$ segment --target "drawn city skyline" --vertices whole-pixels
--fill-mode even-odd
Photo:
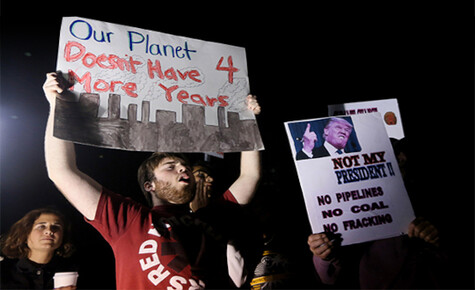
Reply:
[[[109,94],[107,117],[97,117],[100,104],[100,94],[92,94],[82,93],[78,102],[69,102],[58,98],[56,105],[54,135],[59,138],[90,145],[127,150],[142,151],[191,152],[234,152],[263,149],[263,145],[255,119],[240,120],[239,113],[226,111],[224,107],[218,107],[217,111],[218,125],[206,125],[205,120],[205,107],[197,105],[182,104],[182,122],[177,122],[176,112],[164,110],[155,110],[155,122],[150,122],[150,101],[142,101],[141,120],[137,120],[138,104],[129,104],[127,108],[127,119],[120,119],[121,96],[117,94]],[[226,127],[226,114],[228,125]]]

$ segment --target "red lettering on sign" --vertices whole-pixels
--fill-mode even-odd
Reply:
[[[182,89],[179,93],[178,91],[177,97],[178,101],[179,101],[184,104],[188,104],[186,100],[185,102],[185,99],[189,98],[189,95],[187,91],[183,90]]]
[[[70,41],[66,44],[65,49],[65,57],[66,61],[71,62],[77,61],[79,59],[84,55],[85,51],[86,50],[84,46],[78,43],[73,41]],[[74,47],[80,50],[76,53],[72,55],[71,53],[71,49]]]
[[[223,71],[228,71],[228,79],[229,83],[233,84],[233,74],[238,71],[240,70],[236,68],[233,65],[233,63],[232,56],[229,56],[227,60],[228,62],[228,67],[223,67],[221,66],[224,59],[224,57],[221,57],[217,65],[216,70]]]
[[[171,102],[172,101],[172,97],[171,93],[178,88],[178,85],[171,86],[170,88],[165,87],[165,86],[160,83],[159,86],[163,89],[164,89],[166,93],[166,97],[167,101]]]
[[[219,96],[218,99],[220,103],[219,106],[224,107],[228,106],[230,104],[225,100],[229,98],[228,96]]]

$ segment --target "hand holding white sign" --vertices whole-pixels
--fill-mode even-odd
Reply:
[[[343,246],[351,244],[397,236],[407,232],[409,224],[415,217],[388,137],[379,113],[357,115],[349,117],[327,118],[289,122],[285,124],[304,197],[313,233],[326,233],[341,234]],[[314,144],[318,135],[327,137],[316,148],[327,154],[320,154],[314,149],[312,153],[312,158],[301,158],[299,152],[306,150],[304,146]],[[321,256],[330,246],[321,244],[322,248],[317,248],[317,240],[313,240],[311,247]],[[303,131],[303,144],[299,141]],[[334,151],[337,147],[339,154]],[[326,142],[333,146],[326,145]]]

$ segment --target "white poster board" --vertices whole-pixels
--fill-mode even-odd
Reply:
[[[399,140],[404,138],[404,134],[402,122],[397,99],[388,99],[369,101],[328,105],[328,114],[329,116],[362,114],[367,113],[379,112],[383,117],[385,127],[388,133],[389,137],[394,138]]]
[[[409,223],[414,219],[414,213],[401,176],[390,142],[379,113],[372,113],[334,118],[325,118],[286,122],[285,126],[307,209],[308,216],[314,233],[327,232],[342,234],[342,245],[346,245],[397,236],[407,232]],[[314,132],[317,140],[309,155],[302,152],[305,135]],[[333,142],[332,138],[340,139],[344,143],[341,154],[332,150],[328,143]]]
[[[264,149],[253,113],[246,109],[245,99],[249,92],[245,48],[167,34],[133,27],[76,17],[64,17],[62,22],[57,62],[57,67],[73,84],[69,98],[60,99],[57,107],[54,134],[60,138],[93,145],[139,151],[208,152],[223,152]]]

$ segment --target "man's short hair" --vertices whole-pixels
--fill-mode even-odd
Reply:
[[[326,129],[327,128],[333,123],[344,123],[352,128],[353,128],[353,125],[346,120],[342,118],[336,117],[331,117],[327,122],[324,128]],[[323,139],[326,139],[326,136],[324,132],[322,135]]]
[[[151,208],[153,205],[151,193],[146,191],[144,184],[147,182],[151,182],[155,180],[154,170],[158,167],[160,163],[163,159],[168,158],[183,160],[185,164],[189,164],[188,160],[183,154],[175,153],[170,153],[156,152],[152,154],[152,155],[142,162],[138,169],[137,176],[138,182],[141,189],[145,197],[147,203]]]

